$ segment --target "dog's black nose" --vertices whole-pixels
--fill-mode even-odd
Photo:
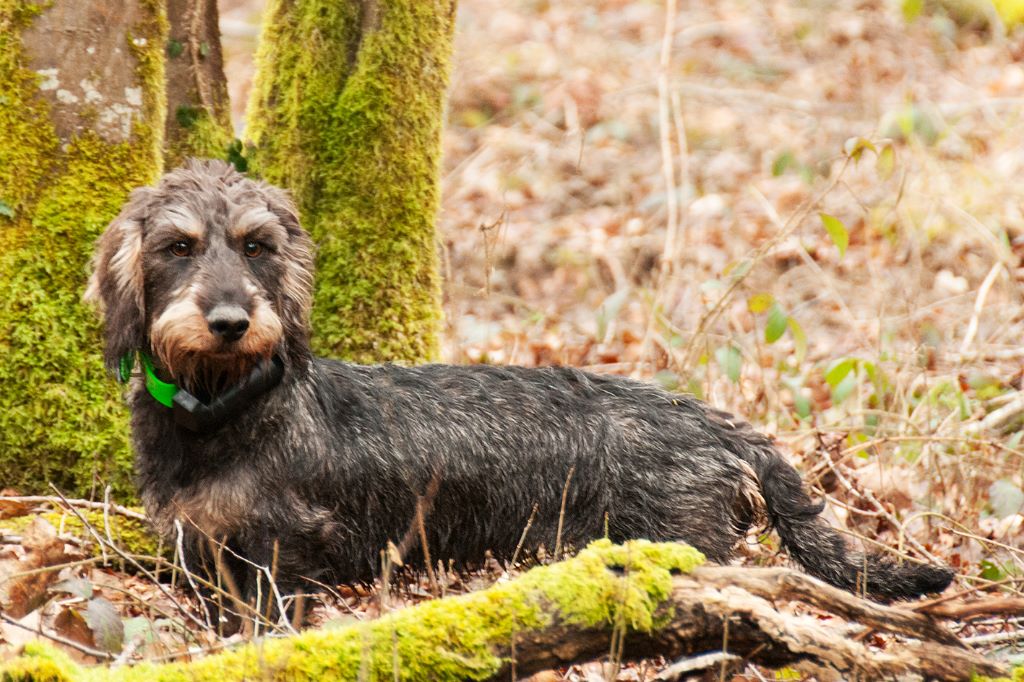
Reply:
[[[237,341],[245,334],[249,326],[249,314],[239,305],[217,305],[207,315],[208,328],[216,336],[224,341],[229,342]]]

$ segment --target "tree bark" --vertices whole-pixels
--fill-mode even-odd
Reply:
[[[100,361],[101,344],[94,313],[80,303],[93,242],[117,211],[133,187],[153,181],[161,169],[164,110],[162,49],[166,38],[166,23],[161,4],[145,0],[0,0],[0,227],[5,241],[0,254],[0,425],[0,471],[4,472],[3,486],[43,490],[47,481],[86,493],[110,481],[120,493],[130,489],[126,413],[117,388],[107,377]]]
[[[267,180],[290,187],[297,200],[306,225],[318,243],[318,272],[313,321],[317,351],[355,361],[422,361],[437,358],[440,320],[440,291],[434,223],[439,204],[440,140],[455,17],[455,0],[272,0],[266,12],[257,60],[257,75],[247,114],[254,166]]]
[[[167,15],[171,26],[166,48],[167,115],[166,120],[166,164],[169,169],[178,166],[188,157],[224,158],[233,139],[227,83],[224,71],[216,0],[167,0]]]

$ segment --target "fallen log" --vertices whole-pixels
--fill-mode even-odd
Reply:
[[[924,614],[865,601],[790,570],[700,566],[704,558],[689,546],[635,541],[619,546],[600,540],[567,561],[533,569],[518,578],[472,594],[436,600],[343,628],[304,632],[288,638],[261,640],[190,662],[160,664],[144,663],[122,668],[83,668],[49,646],[31,644],[21,656],[0,666],[0,680],[187,680],[226,682],[245,679],[323,680],[357,679],[460,680],[505,680],[525,677],[539,671],[608,656],[623,660],[661,655],[675,659],[710,652],[725,652],[753,663],[774,667],[803,663],[863,679],[905,679],[970,680],[972,675],[1001,676],[1009,671],[962,646],[954,636]],[[881,651],[851,636],[866,629],[898,635]],[[833,615],[828,621],[779,609],[781,603],[804,605]]]

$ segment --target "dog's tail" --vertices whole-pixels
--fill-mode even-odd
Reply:
[[[804,490],[800,476],[772,445],[768,439],[745,424],[736,424],[725,414],[712,415],[713,422],[725,421],[729,429],[740,435],[739,456],[753,468],[757,476],[766,508],[769,522],[779,533],[783,546],[791,557],[810,574],[834,586],[882,601],[916,598],[929,593],[941,592],[949,585],[954,575],[953,571],[944,567],[907,563],[899,564],[880,554],[859,552],[850,549],[839,533],[819,517],[825,503],[814,503]]]

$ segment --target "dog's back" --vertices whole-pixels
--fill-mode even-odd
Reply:
[[[481,560],[487,550],[507,559],[522,542],[525,549],[579,546],[606,533],[615,541],[638,537],[689,542],[718,562],[727,560],[739,540],[762,514],[779,531],[784,547],[809,573],[848,590],[861,589],[881,599],[906,598],[944,589],[953,573],[929,566],[898,566],[879,556],[850,552],[838,534],[818,517],[822,507],[808,499],[798,475],[762,434],[689,396],[673,394],[644,383],[570,369],[431,365],[414,368],[386,366],[363,367],[319,360],[314,368],[332,385],[328,392],[342,466],[352,466],[352,484],[362,483],[358,508],[388,507],[387,513],[367,515],[363,528],[368,542],[360,554],[375,559],[383,541],[401,536],[414,517],[410,500],[425,496],[435,478],[438,483],[425,526],[432,556],[470,563]],[[391,505],[371,498],[389,490]]]

